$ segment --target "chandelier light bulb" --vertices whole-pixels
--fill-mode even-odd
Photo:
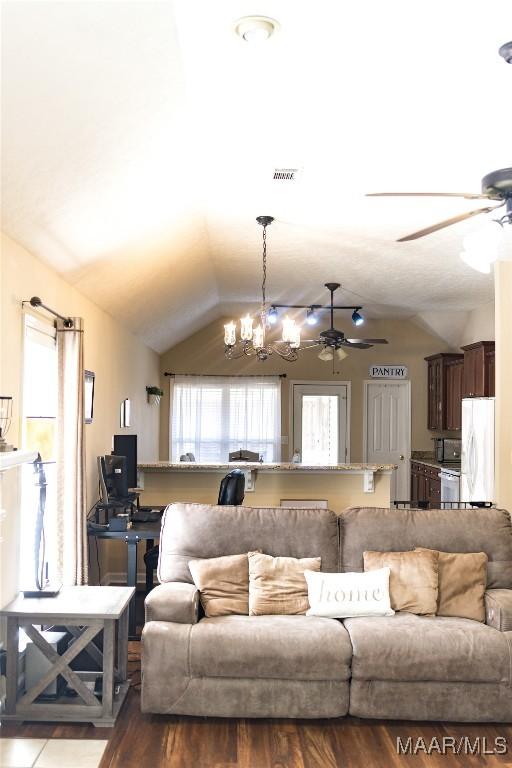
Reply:
[[[254,328],[253,333],[252,341],[254,349],[261,349],[264,345],[265,338],[265,334],[264,329],[262,325],[259,325]]]
[[[295,349],[300,348],[301,338],[301,331],[300,326],[295,324],[292,330],[292,337],[289,343],[290,344],[290,348]]]
[[[241,337],[242,341],[251,341],[253,336],[253,324],[252,317],[248,314],[241,318]]]
[[[282,341],[288,343],[294,342],[295,334],[295,330],[296,324],[294,319],[285,316],[283,319],[282,337]]]
[[[234,346],[236,343],[236,324],[232,321],[224,325],[224,342],[226,346]]]

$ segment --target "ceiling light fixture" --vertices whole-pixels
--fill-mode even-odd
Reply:
[[[307,310],[306,317],[306,323],[311,326],[318,325],[319,319],[317,309],[319,309],[321,305],[313,305]]]
[[[340,360],[345,356],[343,348],[367,349],[375,344],[388,344],[386,339],[348,339],[342,331],[334,329],[334,309],[351,310],[363,319],[359,312],[362,306],[334,306],[334,292],[340,287],[339,283],[326,283],[325,287],[330,291],[330,305],[293,305],[273,304],[268,310],[266,300],[267,258],[267,227],[275,220],[270,216],[257,216],[256,221],[263,227],[262,270],[262,297],[259,314],[259,322],[255,327],[250,313],[240,319],[240,341],[237,337],[237,325],[232,320],[224,325],[224,346],[225,356],[230,359],[236,359],[245,356],[253,356],[262,361],[275,354],[290,362],[298,360],[298,351],[321,346],[319,358],[323,360],[333,360],[335,352]],[[266,334],[271,322],[269,318],[277,315],[277,308],[307,309],[307,322],[319,312],[327,310],[330,314],[330,328],[319,333],[318,338],[301,342],[301,328],[291,316],[283,316],[281,339],[271,342],[266,341]]]
[[[236,22],[235,29],[236,33],[246,42],[262,42],[270,38],[279,27],[278,22],[271,18],[262,16],[248,16],[240,19]]]
[[[274,325],[276,324],[278,319],[278,315],[276,307],[272,306],[269,311],[267,315],[267,320],[269,324]]]
[[[504,44],[499,48],[499,53],[504,59],[507,63],[512,64],[512,41]]]
[[[360,314],[359,309],[361,309],[361,307],[357,307],[353,312],[351,317],[353,325],[357,327],[362,325],[364,323],[364,319],[363,315]]]

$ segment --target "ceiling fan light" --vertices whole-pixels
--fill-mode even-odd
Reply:
[[[293,342],[296,336],[296,324],[294,319],[287,316],[283,317],[282,338],[282,342],[289,343]]]
[[[364,318],[357,309],[355,309],[352,314],[352,321],[353,325],[357,327],[362,325],[364,322]]]
[[[342,348],[341,347],[336,350],[336,355],[338,359],[340,362],[346,358],[348,357],[348,353]]]
[[[328,362],[333,360],[333,349],[330,347],[325,347],[318,353],[318,358],[323,361]]]

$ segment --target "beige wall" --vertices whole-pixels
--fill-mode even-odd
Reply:
[[[88,508],[96,501],[98,489],[96,455],[111,452],[112,435],[119,432],[119,407],[122,399],[130,397],[132,408],[132,427],[124,432],[138,434],[138,453],[141,461],[156,460],[158,451],[159,413],[157,407],[147,404],[145,385],[157,385],[159,380],[159,357],[132,334],[119,325],[114,319],[77,291],[56,273],[8,237],[1,235],[1,346],[0,389],[2,394],[12,395],[14,399],[14,419],[8,439],[19,447],[22,356],[22,301],[36,294],[49,306],[64,315],[82,316],[85,322],[84,350],[86,368],[95,372],[94,422],[85,426],[86,440],[87,495]],[[124,544],[112,544],[113,559],[103,557],[102,570],[120,570],[123,566]],[[91,553],[93,577],[95,573],[95,553]]]
[[[512,321],[512,261],[495,263],[496,335],[496,473],[496,500],[498,505],[512,512],[512,345],[511,341]]]
[[[468,313],[466,322],[464,326],[460,341],[461,346],[484,340],[495,340],[495,311],[494,300],[478,307]]]
[[[332,375],[332,364],[318,360],[318,351],[314,349],[300,354],[299,361],[288,363],[276,357],[261,363],[253,359],[226,360],[223,350],[223,320],[216,321],[170,350],[161,357],[161,372],[217,374],[267,374],[288,373],[282,384],[282,435],[289,436],[289,401],[290,381],[296,379],[313,380],[351,380],[351,462],[363,461],[363,381],[368,378],[368,366],[375,363],[394,363],[408,365],[411,384],[412,422],[412,437],[411,444],[413,450],[432,450],[431,434],[427,429],[426,417],[427,387],[426,364],[423,357],[439,352],[450,351],[447,344],[410,321],[389,320],[367,321],[362,329],[353,329],[353,335],[388,339],[388,346],[376,346],[368,350],[352,350],[344,361],[337,364],[338,375]],[[165,392],[161,410],[160,445],[160,457],[163,461],[169,457],[169,378],[162,378],[161,385]],[[289,458],[288,451],[289,446],[283,445],[282,460]]]

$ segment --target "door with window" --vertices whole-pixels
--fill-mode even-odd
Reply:
[[[301,463],[312,465],[328,465],[349,462],[349,410],[350,386],[348,382],[333,383],[325,382],[314,383],[292,382],[293,437],[291,454],[299,453]]]
[[[364,461],[370,463],[396,464],[398,469],[393,473],[391,487],[391,501],[399,500],[404,501],[410,499],[410,452],[411,430],[410,399],[410,381],[366,381],[364,401]]]

